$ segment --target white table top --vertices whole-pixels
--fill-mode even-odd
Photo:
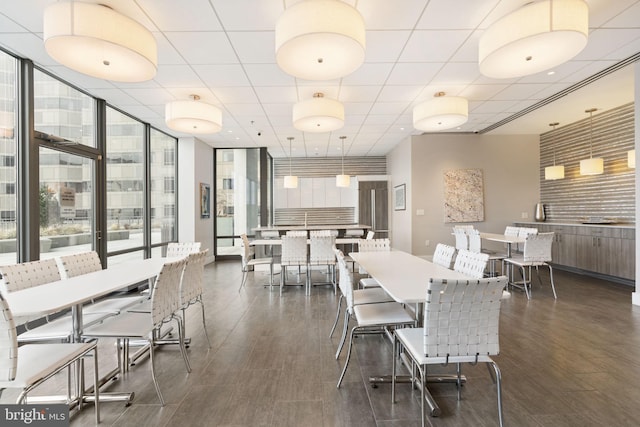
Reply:
[[[174,259],[168,258],[151,258],[143,260],[127,262],[102,270],[14,292],[9,292],[4,295],[14,316],[19,317],[27,317],[42,316],[60,311],[122,289],[154,277],[159,273],[165,262]]]
[[[282,245],[282,239],[255,239],[249,242],[250,246],[278,245]],[[335,244],[358,244],[360,238],[336,238]],[[310,244],[310,239],[307,239],[307,243]]]
[[[367,252],[353,252],[349,254],[352,258],[366,270],[368,274],[379,282],[381,286],[394,300],[404,303],[421,303],[425,301],[427,285],[430,278],[437,278],[453,280],[470,279],[466,275],[449,269],[405,252],[392,250],[393,251]]]
[[[525,237],[514,236],[501,234],[491,233],[487,233],[481,232],[480,235],[481,238],[487,240],[504,243],[510,244],[517,243],[525,243]]]
[[[360,229],[367,230],[371,228],[371,226],[362,224],[329,224],[313,225],[309,224],[310,225],[286,225],[264,226],[260,226],[251,229],[254,231],[273,231],[302,230],[331,230],[329,229],[341,230]]]

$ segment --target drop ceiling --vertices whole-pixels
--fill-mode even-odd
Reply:
[[[288,136],[294,137],[294,157],[335,156],[340,154],[340,135],[346,135],[345,150],[349,156],[384,156],[400,142],[419,132],[412,128],[412,107],[439,92],[469,98],[469,121],[454,132],[480,132],[491,128],[491,133],[512,134],[538,134],[548,131],[550,122],[570,123],[587,117],[583,110],[592,107],[605,110],[633,101],[633,65],[628,66],[556,101],[514,119],[502,122],[554,95],[640,52],[640,0],[587,0],[590,10],[590,31],[588,46],[572,60],[552,70],[521,78],[498,80],[481,76],[478,67],[478,40],[484,29],[497,19],[531,0],[348,0],[363,15],[367,30],[367,46],[365,62],[357,71],[339,80],[317,82],[300,80],[283,73],[275,63],[274,30],[278,18],[295,0],[101,0],[92,2],[105,4],[143,24],[153,32],[158,44],[158,72],[153,80],[140,83],[115,83],[85,76],[59,65],[46,54],[42,41],[42,10],[55,0],[0,1],[0,46],[19,56],[32,59],[37,65],[116,107],[174,136],[191,136],[170,131],[164,123],[164,104],[170,101],[188,99],[191,94],[198,94],[203,101],[219,106],[223,112],[223,128],[220,133],[196,137],[214,147],[267,147],[274,157],[288,156]],[[293,128],[291,117],[293,103],[311,98],[316,91],[339,100],[345,104],[345,126],[341,130],[325,134],[302,133]]]

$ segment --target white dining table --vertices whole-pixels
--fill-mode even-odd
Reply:
[[[250,246],[267,246],[271,245],[280,246],[282,245],[282,239],[255,239],[249,242]],[[358,238],[336,238],[335,243],[338,244],[358,244],[360,239]],[[310,244],[310,239],[307,239],[307,243]]]
[[[525,243],[525,237],[516,236],[508,235],[493,233],[489,233],[481,232],[480,235],[481,239],[497,242],[504,243],[507,245],[507,257],[512,257],[512,245],[515,244]]]
[[[165,262],[179,258],[150,258],[142,260],[130,261],[112,266],[105,269],[21,290],[3,294],[14,316],[41,317],[71,308],[73,325],[73,341],[80,342],[82,338],[82,308],[84,303],[140,283],[148,280],[150,288]],[[133,393],[100,393],[100,399],[110,401],[121,400],[129,403],[133,398]],[[91,394],[83,394],[83,398],[88,402],[92,399]],[[118,370],[114,370],[106,376],[110,377]],[[102,384],[107,381],[103,379]]]
[[[427,293],[427,286],[431,278],[454,280],[460,280],[471,279],[466,275],[455,271],[402,251],[393,250],[389,251],[369,252],[353,252],[348,254],[367,271],[394,300],[400,303],[411,304],[415,306],[417,320],[421,320],[423,308]],[[449,382],[456,382],[459,378],[455,375],[429,375],[427,381],[436,383]],[[436,416],[440,414],[440,409],[428,390],[425,390],[425,399],[430,409],[431,415]],[[391,382],[390,376],[369,377],[371,384]],[[411,377],[396,378],[397,382],[411,382]],[[466,381],[463,375],[461,381]]]

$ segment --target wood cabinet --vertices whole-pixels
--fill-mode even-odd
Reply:
[[[517,226],[529,227],[534,226],[541,232],[555,232],[552,250],[553,263],[564,266],[620,278],[635,280],[635,229],[627,227],[571,225],[567,224],[544,224],[516,223]]]

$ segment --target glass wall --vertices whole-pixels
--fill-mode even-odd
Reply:
[[[93,98],[58,80],[41,71],[34,69],[34,129],[40,132],[91,147],[96,147],[95,128],[95,102]]]
[[[0,50],[0,265],[9,264],[94,249],[113,264],[129,258],[142,258],[162,253],[163,246],[177,238],[177,139],[152,128],[146,124],[112,108],[84,92],[13,56]],[[29,136],[33,130],[38,150],[35,157],[19,157],[24,153],[33,153]],[[33,121],[34,129],[20,128]],[[23,182],[29,184],[29,188],[20,188]],[[33,84],[33,92],[27,89]],[[33,100],[27,97],[32,92]]]
[[[17,150],[17,142],[15,130],[17,126],[16,114],[17,108],[17,90],[16,86],[17,62],[14,58],[0,51],[0,264],[4,265],[15,263],[17,259],[17,231],[16,222],[17,216],[16,212],[17,208],[17,164],[16,160]]]
[[[253,230],[260,222],[260,148],[254,149],[219,149],[215,150],[216,160],[216,256],[240,255],[240,234],[253,235]]]
[[[177,222],[176,213],[177,179],[176,170],[177,150],[175,138],[170,137],[152,128],[150,138],[151,146],[150,150],[151,198],[150,204],[151,230],[151,244],[166,243],[177,240],[176,228]]]
[[[107,249],[109,253],[137,247],[143,247],[144,203],[144,163],[145,159],[144,144],[144,127],[142,123],[118,111],[107,107],[106,124],[107,133],[106,150],[106,157],[107,165],[106,169],[107,213]]]

